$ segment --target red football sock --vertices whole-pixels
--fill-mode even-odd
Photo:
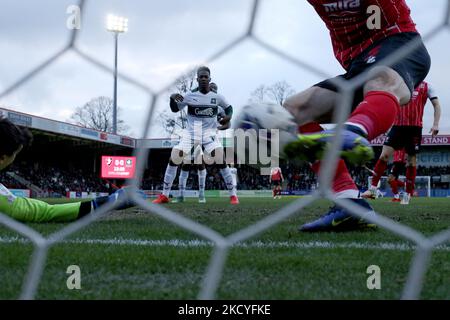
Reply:
[[[406,169],[406,192],[412,195],[414,194],[414,189],[416,174],[416,167],[414,166],[408,166]]]
[[[346,167],[345,162],[341,159],[338,163],[335,176],[333,182],[333,191],[336,193],[348,190],[358,190],[358,189]],[[302,133],[310,133],[319,132],[325,130],[316,122],[311,122],[306,124],[299,127],[299,131]],[[320,161],[316,161],[311,167],[313,171],[317,174],[319,174],[320,165]]]
[[[332,188],[335,193],[337,193],[349,190],[359,190],[356,185],[347,169],[345,162],[341,159],[340,159],[337,166],[336,171],[335,177],[332,183]],[[317,174],[319,174],[320,168],[320,161],[316,161],[311,167],[313,171]]]
[[[347,122],[358,124],[363,126],[366,130],[368,134],[368,139],[369,141],[388,131],[394,122],[396,116],[400,107],[399,102],[395,96],[389,93],[381,91],[372,91],[366,94],[365,98],[358,106],[351,115]]]
[[[378,185],[379,181],[383,175],[387,167],[387,162],[383,160],[379,159],[376,164],[374,169],[375,173],[372,177],[372,186],[376,187]]]
[[[405,185],[406,184],[402,181],[397,179],[396,182],[397,180],[397,187],[403,188]]]
[[[389,183],[391,187],[392,191],[394,195],[398,194],[398,185],[396,181],[394,180],[392,181],[389,182]]]
[[[309,133],[313,133],[323,131],[324,129],[319,123],[315,122],[311,122],[307,123],[298,127],[298,130],[299,132],[304,134]]]

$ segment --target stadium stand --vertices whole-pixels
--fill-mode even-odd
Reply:
[[[72,124],[42,118],[6,109],[0,107],[0,113],[19,125],[25,125],[32,129],[34,136],[33,146],[21,154],[14,165],[8,171],[0,173],[0,177],[6,186],[13,189],[27,188],[32,190],[31,195],[41,197],[65,197],[69,191],[82,192],[112,192],[115,185],[121,185],[121,181],[108,181],[100,178],[100,157],[107,154],[129,156],[135,146],[142,146],[151,149],[141,185],[143,190],[160,190],[162,186],[164,168],[174,142],[167,138],[138,140],[80,127]],[[431,176],[432,188],[446,192],[450,187],[450,172],[449,159],[441,155],[450,155],[450,136],[439,136],[433,139],[425,134],[422,142],[423,150],[418,156],[418,176]],[[297,195],[306,194],[318,188],[317,178],[307,165],[295,163],[282,162],[281,167],[286,180],[283,186],[284,193]],[[238,165],[238,190],[270,190],[269,176],[260,176],[259,169],[244,165]],[[208,168],[206,190],[224,190],[225,187],[218,171],[214,168]],[[362,168],[349,166],[350,173],[361,190],[365,190],[370,172]],[[197,171],[192,169],[187,185],[187,189],[198,190]],[[385,137],[382,136],[372,141],[376,154],[380,153]],[[12,177],[13,173],[28,182]],[[227,138],[223,138],[225,146],[229,145]],[[443,192],[436,192],[436,195],[442,196]],[[35,186],[38,192],[28,184]],[[178,189],[175,181],[174,189]]]

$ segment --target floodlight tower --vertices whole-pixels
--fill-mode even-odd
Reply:
[[[117,134],[117,77],[118,55],[118,36],[120,33],[124,33],[128,31],[128,20],[127,18],[109,14],[107,17],[107,30],[113,33],[114,37],[115,45],[115,50],[114,73],[114,95],[113,102],[114,100],[113,111],[113,134]]]

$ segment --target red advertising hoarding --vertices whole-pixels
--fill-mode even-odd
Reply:
[[[109,156],[102,156],[101,174],[101,178],[112,179],[131,179],[135,177],[136,161],[136,157]]]

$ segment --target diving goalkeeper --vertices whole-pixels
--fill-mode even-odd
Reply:
[[[19,197],[14,196],[4,185],[0,183],[0,212],[9,216],[16,220],[23,222],[67,222],[82,218],[104,204],[122,200],[126,197],[126,193],[124,189],[120,189],[109,196],[99,197],[91,201],[51,205],[39,200]],[[32,134],[28,129],[17,126],[5,118],[0,118],[0,171],[4,169],[13,162],[22,149],[30,145],[32,141]],[[115,209],[121,210],[135,205],[129,201],[125,201]]]

